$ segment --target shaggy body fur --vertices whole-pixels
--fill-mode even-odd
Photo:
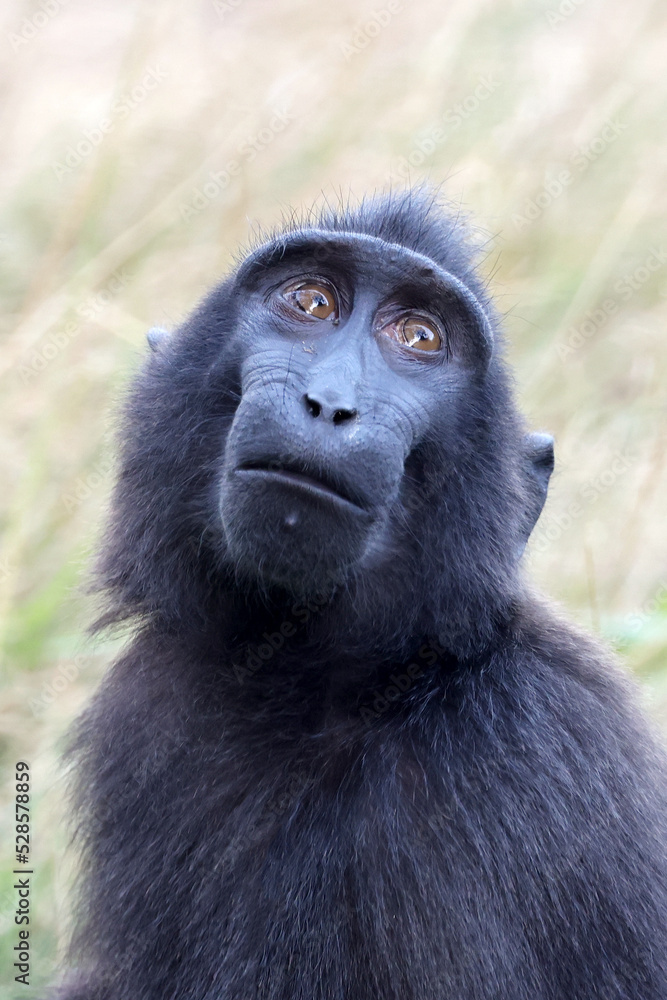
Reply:
[[[667,876],[663,761],[627,686],[597,645],[557,618],[525,589],[517,560],[532,489],[526,481],[522,431],[502,364],[497,321],[474,270],[465,230],[425,197],[405,195],[318,220],[316,231],[368,234],[426,256],[470,288],[495,333],[492,357],[470,375],[443,422],[432,413],[428,430],[406,458],[404,477],[373,560],[353,568],[332,592],[302,592],[248,573],[230,556],[217,512],[220,471],[229,430],[244,390],[234,343],[242,301],[233,275],[150,357],[127,404],[119,480],[99,572],[109,602],[100,625],[133,621],[136,635],[78,724],[72,751],[78,762],[78,818],[86,862],[71,976],[60,994],[70,1000],[662,1000],[667,996]]]

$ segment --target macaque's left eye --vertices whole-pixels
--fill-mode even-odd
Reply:
[[[303,313],[314,318],[334,321],[338,319],[338,309],[335,295],[332,289],[322,283],[306,280],[299,280],[288,285],[282,291],[282,297],[295,311]]]
[[[383,335],[387,336],[402,345],[416,350],[432,352],[440,349],[443,345],[443,338],[438,326],[435,321],[414,315],[409,315],[384,325],[379,332]]]

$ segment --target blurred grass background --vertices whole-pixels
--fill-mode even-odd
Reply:
[[[271,226],[286,209],[425,179],[441,184],[449,200],[467,210],[490,240],[483,265],[504,317],[519,395],[530,426],[555,433],[558,470],[528,558],[534,578],[575,617],[617,646],[641,681],[650,712],[667,726],[667,534],[665,528],[667,340],[667,176],[665,43],[667,10],[658,0],[402,1],[297,3],[293,0],[166,0],[158,5],[120,0],[8,2],[3,5],[0,198],[1,396],[7,421],[0,442],[2,467],[0,583],[3,873],[0,889],[0,944],[9,971],[14,928],[12,781],[14,760],[30,761],[34,787],[33,843],[32,995],[51,977],[67,925],[63,779],[56,760],[67,725],[85,701],[114,651],[83,637],[90,610],[79,588],[111,482],[113,408],[144,350],[144,332],[152,325],[175,326],[222,274],[258,224]],[[0,997],[28,996],[7,971]]]

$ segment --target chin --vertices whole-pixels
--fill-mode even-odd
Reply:
[[[235,469],[226,474],[220,494],[220,513],[229,555],[238,573],[283,587],[297,596],[327,593],[343,582],[372,546],[377,527],[377,516],[329,486],[302,474],[281,470],[248,467]]]

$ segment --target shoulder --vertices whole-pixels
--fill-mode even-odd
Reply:
[[[518,727],[531,734],[535,746],[542,753],[546,744],[555,752],[566,756],[573,766],[601,771],[649,773],[666,772],[663,741],[642,703],[641,690],[627,667],[623,667],[612,650],[565,619],[553,607],[531,595],[518,607],[502,644],[493,655],[485,673],[497,703],[502,706],[508,728]]]

